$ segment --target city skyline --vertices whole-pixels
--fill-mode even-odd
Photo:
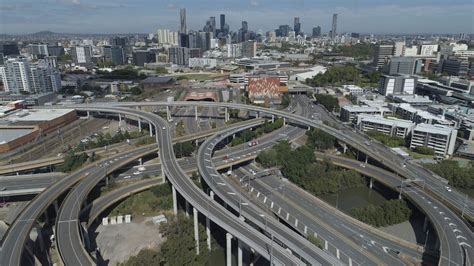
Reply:
[[[399,1],[398,5],[384,1],[365,0],[361,1],[322,1],[318,3],[310,3],[306,1],[275,1],[255,0],[238,2],[226,1],[215,3],[205,0],[198,3],[191,1],[164,1],[152,2],[148,0],[132,1],[103,1],[96,3],[90,0],[47,0],[35,2],[26,0],[20,0],[15,3],[0,5],[0,33],[11,34],[26,34],[45,30],[64,33],[144,33],[155,32],[160,28],[168,28],[172,30],[178,30],[180,26],[180,8],[186,8],[187,30],[199,30],[205,25],[206,19],[212,16],[217,17],[221,14],[226,14],[226,20],[232,31],[238,31],[242,20],[247,20],[251,30],[265,32],[286,24],[293,26],[294,17],[300,17],[301,30],[310,35],[312,28],[321,25],[323,33],[327,33],[331,28],[333,12],[338,14],[338,33],[350,32],[399,34],[426,33],[473,33],[473,19],[472,12],[474,5],[467,0],[457,0],[447,3],[440,1],[429,2],[424,0],[410,1]],[[133,16],[133,23],[124,23],[124,21],[131,21]],[[80,11],[81,16],[75,16]]]

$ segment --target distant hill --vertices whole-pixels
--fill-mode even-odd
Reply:
[[[57,33],[50,31],[39,31],[41,32],[32,33],[27,35],[36,36],[47,36],[58,35],[62,35],[61,33]]]

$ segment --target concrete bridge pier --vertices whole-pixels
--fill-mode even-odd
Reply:
[[[241,240],[239,238],[238,240],[238,257],[237,255],[238,261],[238,266],[242,266],[243,262],[243,244]]]
[[[153,135],[153,128],[151,123],[149,123],[149,132],[151,138]]]
[[[143,164],[143,159],[141,158],[140,157],[138,161],[140,166],[144,165]]]
[[[172,187],[172,191],[173,203],[173,210],[175,215],[179,214],[178,213],[177,198],[177,194],[176,190],[173,185]]]
[[[373,187],[373,179],[371,176],[369,183],[369,188],[372,189]]]
[[[423,227],[423,232],[426,232],[428,224],[428,219],[426,215],[425,217]]]
[[[232,264],[232,255],[231,257],[232,251],[231,253],[232,247],[232,240],[233,236],[229,233],[226,233],[226,266],[231,266]]]
[[[273,114],[271,117],[271,122],[274,123],[275,122],[275,118]]]
[[[54,203],[53,203],[56,214],[60,213],[59,212],[59,209],[58,202],[59,201],[55,200]]]
[[[256,118],[260,118],[260,112],[257,111],[256,114]]]
[[[119,122],[119,128],[121,126],[122,122],[122,118],[121,114],[118,114]]]
[[[366,155],[365,158],[365,162],[367,165],[368,161],[368,155]]]
[[[166,110],[167,118],[168,122],[171,122],[172,120],[170,108],[169,106],[166,106]]]
[[[140,117],[137,117],[138,124],[139,132],[142,132],[142,128],[141,121]]]
[[[211,249],[211,234],[210,221],[209,217],[206,216],[206,229],[207,241],[207,245],[209,252]]]
[[[227,106],[225,109],[225,122],[228,122],[229,120],[229,112]]]
[[[90,113],[91,112],[87,111],[87,119],[91,118],[90,117]]]
[[[214,199],[214,193],[211,189],[210,193],[210,197],[213,201]]]
[[[283,126],[287,125],[286,124],[286,118],[284,116],[283,121]]]
[[[195,106],[194,110],[195,108],[195,121],[199,120],[198,119],[198,106]]]
[[[347,151],[347,144],[343,143],[342,148],[343,146],[343,153],[345,154]]]
[[[193,207],[193,211],[194,225],[194,235],[196,247],[196,255],[199,255],[200,253],[199,248],[199,239],[198,222],[198,213],[197,209]]]

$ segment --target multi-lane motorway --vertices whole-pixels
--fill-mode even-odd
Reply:
[[[220,107],[252,110],[264,114],[283,117],[288,121],[292,121],[307,126],[318,127],[335,136],[340,140],[361,151],[402,175],[413,179],[417,177],[424,179],[424,187],[430,194],[416,187],[406,191],[408,196],[427,214],[440,237],[441,253],[440,265],[469,265],[472,261],[472,232],[454,212],[431,196],[435,193],[453,208],[458,210],[463,209],[467,217],[472,217],[472,201],[466,202],[464,198],[456,193],[449,193],[429,173],[416,165],[406,161],[386,148],[374,142],[369,142],[367,138],[348,129],[338,130],[300,116],[279,111],[259,107],[226,103],[190,102],[155,103],[151,102],[144,103],[118,103],[125,106],[189,106]],[[279,245],[275,245],[272,257],[266,247],[275,243],[267,236],[283,232],[277,228],[268,235],[258,233],[254,228],[234,217],[221,206],[213,201],[209,202],[209,197],[203,192],[197,189],[194,185],[186,176],[174,157],[170,129],[165,121],[155,115],[125,108],[110,108],[93,105],[80,105],[77,109],[84,110],[126,114],[140,117],[150,122],[155,127],[157,134],[157,140],[160,145],[160,157],[166,175],[179,193],[201,213],[206,215],[234,236],[251,246],[260,254],[268,259],[273,258],[277,261],[288,264],[299,263],[290,254]],[[1,265],[18,265],[20,256],[14,256],[21,252],[27,234],[37,218],[57,197],[61,187],[65,182],[68,188],[80,179],[85,178],[76,188],[83,188],[77,190],[77,194],[71,193],[68,197],[72,211],[65,211],[57,225],[62,226],[64,232],[73,233],[70,242],[74,245],[80,242],[78,222],[80,207],[83,198],[87,195],[89,187],[95,185],[103,176],[100,167],[83,169],[59,181],[48,188],[49,197],[41,193],[35,200],[35,209],[27,207],[10,229],[2,246]],[[78,247],[68,250],[66,243],[65,256],[72,256],[74,262],[90,263],[90,258],[86,253],[86,257],[82,258],[75,253],[83,251],[83,247]],[[141,155],[132,152],[122,154],[123,158],[113,156],[113,160],[117,159],[119,168],[126,160]],[[325,257],[320,255],[324,263],[335,264],[331,257]],[[18,240],[13,239],[11,232],[18,233]],[[395,175],[394,180],[400,184],[400,177]],[[258,210],[256,205],[251,207],[252,211]],[[50,190],[53,186],[58,190]],[[61,210],[67,209],[63,205]],[[401,166],[406,163],[406,168]],[[58,242],[60,237],[58,232]]]

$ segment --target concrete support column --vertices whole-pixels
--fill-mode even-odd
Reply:
[[[370,177],[369,186],[370,189],[374,188],[373,187],[373,179],[374,178]]]
[[[43,253],[45,249],[45,245],[44,240],[42,235],[42,231],[40,227],[35,227],[37,235],[37,239],[39,243],[40,249]]]
[[[137,117],[138,124],[139,132],[142,132],[142,128],[141,121],[140,117]]]
[[[164,180],[166,180],[165,170],[163,164],[162,164],[160,168],[161,168],[161,175]],[[157,152],[158,158],[160,158],[160,162],[161,160],[160,152]],[[157,137],[158,139],[158,134],[156,135]]]
[[[195,146],[198,147],[199,145],[199,141],[197,138],[195,141]]]
[[[242,242],[239,238],[238,241],[238,266],[242,266],[243,264],[243,251]]]
[[[195,121],[199,120],[198,119],[198,106],[195,106]]]
[[[213,201],[214,199],[214,193],[211,189],[210,193],[210,197]]]
[[[210,221],[209,217],[206,217],[206,226],[207,242],[208,249],[210,252],[211,248],[211,234]]]
[[[87,119],[91,118],[90,117],[90,113],[91,112],[87,111]]]
[[[365,158],[365,162],[367,165],[368,161],[368,155],[366,155]]]
[[[151,138],[153,135],[153,127],[151,123],[149,123],[149,132]]]
[[[283,126],[287,125],[286,124],[286,118],[284,116],[283,121]]]
[[[171,107],[167,106],[166,107],[167,118],[168,122],[172,121],[171,115],[170,108]]]
[[[58,202],[56,199],[53,204],[55,209],[56,214],[58,214],[59,209]]]
[[[139,165],[142,166],[143,164],[143,160],[144,159],[140,158],[139,158],[138,162],[139,160]]]
[[[229,114],[227,106],[225,109],[225,122],[228,122],[229,120]]]
[[[423,232],[426,232],[428,224],[428,219],[426,215],[425,217],[423,227]]]
[[[343,153],[345,154],[347,151],[347,144],[344,143],[343,146]]]
[[[230,233],[226,233],[226,264],[227,266],[231,266],[232,265],[231,248],[231,241],[233,237]]]
[[[274,123],[275,122],[275,118],[273,114],[271,117],[271,122]]]
[[[118,114],[119,122],[119,126],[121,126],[122,118],[121,114]]]
[[[256,118],[259,118],[260,116],[260,112],[257,111],[256,114]]]
[[[198,222],[198,213],[197,209],[193,207],[194,226],[194,236],[196,244],[196,254],[199,255],[199,239]]]
[[[175,215],[177,215],[178,211],[177,200],[177,194],[176,190],[173,185],[172,187],[172,191],[173,201],[173,210]]]

